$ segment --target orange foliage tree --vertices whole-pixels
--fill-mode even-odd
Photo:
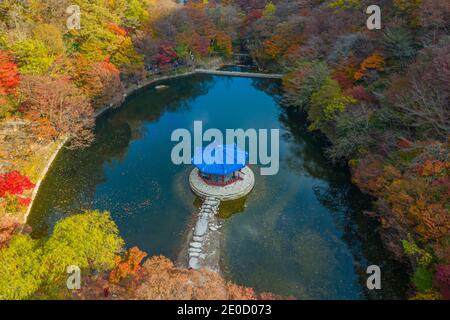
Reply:
[[[426,159],[422,161],[420,157],[430,157],[421,147],[413,151],[420,154],[414,160],[405,164],[397,161],[393,154],[389,164],[379,155],[369,155],[364,159],[360,160],[354,171],[353,180],[361,189],[383,200],[379,200],[380,218],[383,227],[398,229],[405,240],[408,232],[417,235],[417,239],[421,245],[430,244],[434,245],[444,240],[450,229],[450,215],[448,215],[447,201],[450,194],[450,182],[448,178],[450,171],[450,162],[436,159]],[[412,152],[410,149],[400,153],[403,157]]]
[[[331,74],[332,79],[338,82],[342,89],[346,90],[351,88],[354,84],[355,78],[355,74],[358,69],[357,60],[352,56],[345,60],[341,62]]]
[[[47,76],[37,76],[27,75],[22,80],[20,88],[23,98],[21,109],[26,113],[27,117],[39,123],[42,119],[48,125],[55,135],[69,137],[70,141],[69,145],[72,147],[83,146],[91,142],[93,138],[92,129],[94,125],[93,109],[88,98],[71,82],[67,79],[53,79]]]
[[[141,270],[140,262],[148,255],[137,247],[133,247],[127,251],[127,254],[123,257],[117,256],[115,260],[116,266],[111,272],[109,278],[110,282],[114,283],[118,283],[122,280],[137,274],[137,272]]]
[[[383,57],[380,53],[376,52],[375,53],[366,58],[361,64],[360,69],[356,72],[354,76],[355,80],[362,80],[369,70],[384,71],[384,59]]]
[[[131,298],[149,300],[227,300],[262,299],[267,300],[281,298],[277,296],[269,293],[256,294],[253,289],[226,282],[219,274],[205,269],[195,270],[176,267],[170,260],[162,256],[153,256],[144,262],[141,270],[135,280],[131,293]]]
[[[220,31],[218,31],[215,35],[212,46],[214,50],[223,54],[224,56],[229,57],[232,53],[233,49],[232,48],[232,41],[231,37],[224,32]]]
[[[208,54],[208,50],[211,42],[209,38],[205,36],[201,36],[199,33],[195,32],[190,33],[186,32],[182,33],[177,36],[177,43],[180,44],[185,45],[193,54],[201,56],[205,56]]]
[[[124,88],[120,78],[120,72],[114,64],[110,63],[108,59],[93,63],[82,56],[78,56],[76,60],[76,68],[73,79],[82,92],[87,96],[90,97],[94,108],[102,107],[108,104],[116,105],[123,101]]]
[[[267,56],[271,58],[271,59],[275,59],[280,56],[285,51],[286,43],[285,39],[280,35],[276,34],[273,35],[273,36],[268,39],[264,42],[264,50]]]
[[[143,265],[143,273],[141,283],[137,288],[136,293],[136,298],[150,300],[159,299],[166,300],[189,299],[226,299],[227,295],[224,280],[216,273],[205,271],[198,271],[178,268],[167,258],[160,256],[148,259]]]
[[[120,73],[116,66],[111,63],[107,60],[95,63],[94,63],[87,74],[87,78],[89,79],[93,89],[96,90],[92,100],[94,107],[102,107],[108,103],[113,105],[117,105],[123,101],[123,97],[124,89],[120,77]]]

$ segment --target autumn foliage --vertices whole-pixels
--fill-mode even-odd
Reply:
[[[99,108],[109,104],[116,105],[123,101],[124,88],[120,78],[120,72],[118,68],[107,59],[98,62],[92,63],[80,55],[77,60],[76,70],[73,78],[78,87],[83,91],[86,96],[90,98],[94,108]]]
[[[251,14],[252,9],[242,4],[247,13],[244,36],[253,58],[261,69],[283,72],[283,101],[287,106],[307,113],[310,129],[318,129],[327,136],[331,144],[326,153],[335,161],[349,163],[352,168],[353,181],[360,189],[376,198],[373,216],[377,216],[381,224],[380,233],[387,248],[391,250],[397,259],[408,262],[412,266],[411,281],[418,299],[430,299],[446,297],[445,290],[430,281],[450,263],[449,244],[449,169],[448,148],[450,113],[449,105],[450,101],[450,44],[448,40],[448,19],[450,15],[450,5],[441,1],[429,0],[384,2],[381,6],[386,18],[383,32],[369,32],[357,21],[363,5],[362,1],[325,1],[318,6],[311,2],[283,1],[274,2],[277,8],[270,16]],[[264,8],[263,4],[254,7]]]
[[[17,87],[20,81],[20,78],[17,65],[13,61],[13,57],[11,53],[0,49],[0,95],[17,94]]]
[[[122,280],[127,278],[131,276],[135,276],[141,269],[140,262],[148,255],[144,252],[140,251],[138,247],[134,247],[129,249],[124,257],[117,256],[115,260],[116,266],[111,272],[109,276],[110,282],[114,283],[118,283]]]
[[[109,274],[108,279],[100,275],[83,277],[83,288],[73,296],[78,299],[116,299],[161,300],[273,300],[283,298],[271,293],[256,293],[254,289],[237,285],[233,283],[225,281],[219,273],[204,269],[196,270],[178,267],[169,259],[163,256],[152,256],[142,262],[147,254],[136,247],[129,249],[123,257],[117,257],[116,266]]]
[[[68,137],[72,146],[85,146],[93,140],[94,110],[109,105],[119,105],[123,100],[124,92],[143,80],[156,78],[159,73],[183,68],[187,70],[201,64],[211,57],[229,59],[236,48],[249,53],[256,67],[262,72],[283,73],[283,105],[307,113],[310,130],[321,130],[331,141],[327,152],[334,161],[350,161],[354,181],[360,189],[377,198],[372,214],[380,221],[384,242],[397,258],[410,263],[412,284],[417,293],[415,298],[449,298],[449,200],[450,190],[448,146],[450,127],[450,44],[448,36],[449,1],[429,0],[404,0],[382,1],[383,29],[378,32],[368,31],[363,22],[363,1],[353,0],[307,1],[276,0],[189,1],[184,5],[168,0],[96,1],[76,0],[83,9],[82,28],[78,30],[65,30],[67,1],[30,1],[7,1],[1,5],[2,27],[0,31],[0,118],[17,117],[32,123],[38,140]],[[118,258],[109,279],[112,285],[119,287],[124,280],[141,279],[134,285],[133,298],[170,299],[247,299],[264,298],[250,289],[227,283],[217,274],[180,268],[164,257],[152,257],[139,267],[146,254],[133,247],[124,257]],[[33,188],[32,183],[16,171],[0,175],[0,205],[10,208],[28,206],[30,199],[23,195]],[[5,222],[8,235],[15,230],[14,223]]]
[[[375,53],[366,58],[360,65],[360,69],[356,72],[354,76],[355,80],[362,80],[369,70],[382,71],[384,71],[384,59],[382,55],[376,52]]]
[[[135,298],[149,300],[187,300],[239,300],[274,299],[280,297],[267,293],[259,295],[253,289],[226,282],[218,273],[209,271],[204,269],[198,270],[190,270],[176,267],[170,260],[162,256],[154,256],[149,259],[143,264],[142,269],[134,295]]]
[[[414,230],[425,243],[433,243],[441,241],[447,235],[450,228],[450,218],[445,202],[449,194],[450,186],[448,178],[450,162],[427,159],[422,163],[414,166],[397,168],[389,164],[385,164],[380,156],[370,156],[360,162],[354,175],[354,181],[362,188],[386,201],[393,215],[381,215],[381,222],[386,227],[392,227],[398,224],[405,225]]]
[[[444,299],[450,300],[450,264],[446,264],[448,265],[438,265],[436,268],[436,273],[434,277],[434,282],[436,287],[439,288],[441,294]]]
[[[12,236],[18,232],[20,225],[17,220],[11,217],[0,217],[0,250],[5,247],[6,247],[9,241],[12,237]]]
[[[373,95],[369,94],[366,89],[362,86],[356,86],[354,87],[348,88],[348,89],[344,91],[345,95],[350,96],[357,100],[367,102],[369,103],[374,102],[375,99]]]
[[[371,155],[359,161],[354,170],[353,180],[361,188],[369,193],[378,197],[378,217],[385,232],[381,234],[385,239],[387,246],[401,258],[405,253],[413,263],[419,266],[416,272],[428,272],[433,257],[442,264],[436,269],[434,285],[440,290],[442,297],[448,297],[449,287],[445,273],[450,263],[450,249],[448,245],[448,241],[450,226],[450,216],[448,212],[448,201],[450,194],[450,182],[449,177],[450,163],[446,157],[446,145],[435,144],[430,146],[418,145],[411,145],[403,147],[401,151],[390,155],[388,164],[381,155],[375,156]],[[424,292],[420,291],[417,298],[421,298]],[[405,243],[412,247],[405,250]],[[399,245],[403,241],[403,250]]]
[[[160,68],[165,69],[169,68],[171,63],[175,61],[177,55],[174,49],[175,49],[175,45],[172,43],[169,42],[162,44],[159,49],[159,52],[157,57],[158,65]]]
[[[22,175],[17,171],[13,171],[5,174],[0,174],[0,197],[4,197],[8,193],[12,195],[22,195],[24,191],[31,189],[35,186],[27,177]]]
[[[7,173],[0,174],[0,203],[1,211],[5,212],[10,214],[15,212],[22,207],[26,207],[30,205],[31,199],[26,192],[33,189],[35,185],[31,182],[29,178],[19,173],[19,172],[15,170]],[[7,220],[2,221],[0,218],[0,229],[5,229],[6,231],[11,230],[11,225],[7,217],[3,217]],[[0,232],[1,235],[4,232]]]
[[[74,146],[82,146],[88,144],[92,139],[92,128],[94,124],[93,115],[93,109],[89,100],[77,87],[67,79],[52,79],[46,76],[25,76],[21,84],[21,89],[24,99],[22,109],[28,118],[42,124],[42,129],[46,129],[58,136],[64,136],[71,137],[70,143]]]

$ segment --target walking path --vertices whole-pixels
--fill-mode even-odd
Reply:
[[[124,94],[124,99],[128,96],[135,92],[135,91],[148,86],[155,83],[176,78],[183,77],[196,74],[204,74],[217,75],[256,78],[280,79],[284,76],[281,74],[273,74],[261,73],[247,72],[227,71],[223,71],[215,69],[195,69],[192,71],[186,71],[188,72],[173,75],[163,76],[152,79],[149,79],[140,83],[136,86],[128,88]],[[98,117],[102,114],[109,109],[117,107],[117,105],[110,104],[102,108],[95,111],[94,117]],[[119,105],[123,103],[122,100]]]
[[[188,256],[188,267],[195,269],[205,268],[216,272],[220,271],[219,265],[220,257],[220,243],[221,235],[219,230],[221,226],[217,216],[219,208],[220,202],[217,198],[211,197],[206,198],[201,207],[198,215],[198,219],[193,229],[187,254]]]
[[[276,79],[280,79],[284,76],[281,74],[272,74],[264,73],[244,72],[232,71],[214,70],[200,69],[196,69],[195,72],[198,73],[216,75],[232,76],[241,77],[259,78]]]

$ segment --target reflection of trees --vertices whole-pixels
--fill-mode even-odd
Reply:
[[[307,129],[307,120],[305,114],[292,107],[284,107],[282,104],[282,90],[279,82],[271,79],[254,79],[252,85],[259,90],[264,92],[273,97],[278,104],[281,105],[281,112],[279,120],[284,130],[281,138],[289,145],[289,153],[286,162],[288,163],[289,169],[298,174],[304,174],[306,171],[311,177],[328,180],[332,176],[336,176],[336,167],[332,167],[329,162],[324,156],[323,150],[327,144],[326,138],[318,132],[312,132]]]
[[[281,102],[282,95],[281,94],[281,89],[280,82],[272,79],[254,78],[256,79],[252,79],[252,86],[261,91],[274,98],[278,103]]]
[[[227,219],[231,217],[236,214],[238,214],[244,212],[246,204],[247,198],[248,197],[245,197],[240,199],[231,201],[225,201],[221,202],[219,208],[218,217],[222,219]],[[196,196],[194,199],[193,206],[198,209],[201,207],[204,201],[200,198]]]
[[[159,120],[166,112],[174,112],[189,111],[189,106],[192,101],[205,94],[214,86],[215,82],[214,77],[206,75],[191,75],[193,76],[177,78],[160,83],[168,86],[168,88],[159,91],[154,88],[145,89],[136,93],[126,101],[126,108],[121,108],[115,111],[107,119],[115,125],[125,122],[129,124],[133,133],[133,137],[138,138],[142,137],[141,131],[144,123],[155,122]]]
[[[246,203],[247,199],[247,197],[246,197],[232,201],[230,201],[222,202],[219,209],[219,217],[223,219],[227,219],[236,214],[241,213],[245,210]]]
[[[57,213],[67,214],[90,208],[93,204],[96,187],[106,180],[103,168],[104,164],[117,160],[123,159],[127,153],[130,142],[141,137],[144,124],[158,121],[165,112],[178,112],[187,110],[189,102],[207,93],[214,84],[213,77],[202,75],[176,79],[163,82],[170,87],[160,92],[152,88],[143,91],[128,99],[124,107],[112,111],[98,120],[95,132],[95,140],[91,146],[82,150],[65,150],[60,153],[41,187],[28,222],[33,226],[35,236],[43,236],[47,234],[48,220],[54,220]]]
[[[285,131],[282,137],[285,142],[289,145],[290,150],[286,160],[291,170],[299,174],[307,173],[311,177],[319,179],[328,180],[335,176],[342,168],[334,167],[324,156],[323,150],[327,143],[326,139],[317,132],[310,132],[307,128],[307,123],[306,116],[302,113],[293,108],[284,107],[279,119]]]
[[[368,265],[376,264],[382,267],[385,286],[381,292],[366,292],[367,296],[373,298],[390,297],[401,297],[406,290],[408,280],[399,278],[398,265],[389,259],[389,255],[382,245],[376,229],[378,226],[376,222],[364,215],[364,211],[370,209],[371,198],[363,194],[351,183],[349,171],[347,167],[335,165],[324,156],[324,149],[328,143],[325,137],[316,132],[312,133],[307,128],[307,122],[305,114],[289,107],[282,107],[283,111],[279,119],[286,131],[282,139],[289,144],[290,150],[287,160],[290,169],[300,174],[306,172],[312,177],[328,183],[315,185],[314,191],[316,198],[331,212],[336,228],[342,232],[342,238],[346,243],[356,262],[362,288],[364,288],[367,277],[365,270]],[[397,287],[392,287],[393,283]],[[384,264],[383,268],[380,264]]]
[[[363,194],[354,186],[347,182],[336,179],[330,181],[327,186],[317,186],[314,191],[319,202],[331,212],[335,226],[343,233],[342,239],[348,244],[348,247],[357,263],[357,271],[360,275],[360,281],[363,288],[367,277],[366,270],[367,266],[374,264],[378,265],[382,268],[384,282],[383,289],[379,292],[366,291],[366,295],[371,298],[404,298],[404,294],[407,290],[409,279],[403,271],[403,267],[393,260],[388,251],[383,247],[377,230],[378,226],[377,222],[364,214],[364,211],[370,209],[370,204],[373,199]]]
[[[95,141],[91,146],[83,150],[62,150],[41,187],[31,214],[29,221],[33,228],[34,235],[44,236],[47,232],[47,226],[37,224],[46,222],[44,218],[52,214],[56,211],[66,214],[73,213],[85,208],[89,208],[93,200],[93,196],[97,185],[105,181],[103,169],[103,164],[114,159],[121,159],[126,154],[127,148],[131,138],[131,131],[129,126],[125,123],[116,126],[106,122],[102,124],[101,132],[97,132]]]

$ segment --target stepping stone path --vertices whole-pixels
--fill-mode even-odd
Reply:
[[[207,252],[203,251],[206,237],[209,231],[218,231],[218,225],[209,225],[210,221],[218,212],[220,201],[219,199],[211,197],[207,197],[204,201],[201,207],[198,215],[199,217],[195,226],[194,229],[192,240],[189,245],[188,253],[189,255],[189,268],[196,269],[201,268],[201,261],[207,256]]]

